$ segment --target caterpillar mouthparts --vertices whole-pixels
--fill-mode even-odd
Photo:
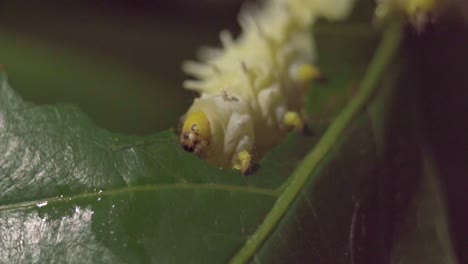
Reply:
[[[210,143],[211,135],[211,129],[210,124],[204,112],[199,111],[189,113],[184,123],[180,137],[180,141],[181,145],[186,151],[193,152],[198,155],[201,156],[203,152]]]
[[[244,173],[260,158],[273,147],[282,141],[286,134],[292,129],[301,130],[305,127],[301,113],[304,106],[306,92],[312,81],[324,78],[314,63],[316,56],[310,31],[310,27],[318,16],[322,16],[334,20],[344,18],[349,12],[354,0],[271,0],[265,2],[263,8],[257,12],[243,11],[239,17],[242,32],[238,39],[234,40],[229,32],[223,31],[219,34],[224,49],[204,49],[202,63],[190,62],[183,63],[183,70],[198,79],[184,81],[184,88],[200,93],[186,113],[179,139],[181,146],[186,150],[194,153],[208,161],[212,165],[237,169]]]

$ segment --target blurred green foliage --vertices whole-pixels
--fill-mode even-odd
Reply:
[[[183,60],[194,59],[199,47],[207,44],[218,45],[218,33],[221,28],[226,27],[236,31],[236,14],[240,4],[234,1],[223,4],[208,3],[204,6],[178,1],[171,3],[162,1],[153,3],[116,1],[63,3],[59,1],[3,1],[0,5],[0,53],[1,63],[5,64],[8,70],[9,80],[26,99],[40,104],[70,102],[79,105],[98,125],[117,132],[136,134],[149,134],[172,127],[176,127],[178,119],[190,104],[194,95],[182,89],[181,84],[183,79],[188,78],[179,70]]]

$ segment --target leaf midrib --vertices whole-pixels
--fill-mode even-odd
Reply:
[[[177,183],[175,184],[155,184],[149,185],[131,186],[115,189],[93,191],[67,196],[55,196],[41,199],[18,202],[10,204],[0,205],[0,212],[15,210],[32,208],[40,204],[47,203],[47,206],[55,204],[66,203],[83,199],[94,198],[102,198],[108,196],[118,195],[128,193],[141,192],[156,191],[154,192],[170,190],[191,191],[203,190],[220,191],[230,192],[247,193],[268,196],[276,198],[280,195],[280,190],[261,188],[249,186],[238,186],[222,184],[204,183],[199,184],[193,183]]]

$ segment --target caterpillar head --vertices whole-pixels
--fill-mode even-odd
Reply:
[[[196,111],[188,113],[183,125],[179,140],[182,147],[187,151],[192,152],[200,156],[209,144],[211,139],[211,128],[210,123],[206,115],[203,111]]]

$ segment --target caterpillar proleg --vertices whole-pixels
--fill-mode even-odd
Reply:
[[[245,173],[251,165],[282,140],[290,129],[301,130],[304,125],[301,114],[304,104],[306,91],[311,81],[320,77],[320,72],[313,64],[316,58],[310,28],[318,16],[334,20],[343,19],[349,12],[354,0],[271,0],[263,3],[262,9],[258,11],[248,10],[242,11],[239,17],[242,33],[235,41],[228,31],[222,31],[220,37],[223,49],[204,49],[202,55],[202,63],[190,62],[183,63],[183,70],[198,79],[185,81],[183,85],[186,89],[200,93],[186,113],[180,136],[180,142],[183,148],[196,154],[216,166],[235,168]]]

